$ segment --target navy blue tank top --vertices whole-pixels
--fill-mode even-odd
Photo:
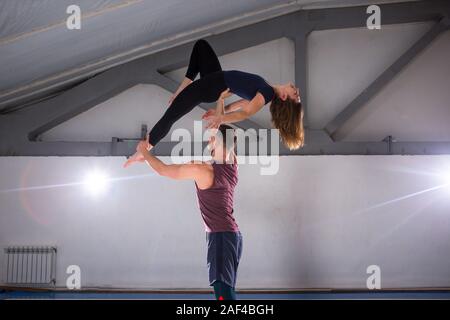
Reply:
[[[268,84],[263,78],[255,74],[245,72],[236,70],[232,70],[228,71],[224,71],[224,76],[225,82],[230,91],[235,94],[247,100],[252,100],[259,91],[263,95],[266,104],[272,100],[275,93],[273,87]]]

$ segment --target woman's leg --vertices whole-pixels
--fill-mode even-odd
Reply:
[[[171,106],[168,108],[163,116],[152,129],[149,135],[150,135],[149,142],[152,147],[158,143],[162,138],[168,134],[173,124],[186,114],[190,112],[193,108],[201,103],[211,103],[217,101],[221,93],[226,89],[226,85],[223,74],[222,72],[217,72],[205,76],[200,79],[195,81],[181,92],[174,100]]]
[[[169,132],[172,125],[184,115],[192,110],[196,105],[200,103],[202,94],[206,97],[213,95],[218,87],[223,88],[222,82],[220,77],[214,77],[218,83],[214,83],[213,78],[209,84],[210,88],[205,85],[205,81],[197,81],[193,82],[185,88],[175,97],[163,116],[153,128],[147,138],[149,144],[148,151],[152,148]],[[206,40],[200,39],[195,43],[191,53],[189,65],[185,77],[193,81],[196,77],[199,72],[201,79],[210,74],[222,70],[220,63],[217,56],[212,48]],[[135,162],[144,162],[143,156],[136,152],[124,164],[125,168]]]
[[[170,105],[177,95],[185,88],[194,81],[198,73],[200,73],[200,77],[202,78],[207,75],[217,71],[221,71],[222,69],[218,58],[214,51],[207,41],[202,38],[195,43],[191,53],[190,58],[189,64],[186,72],[185,77],[179,87],[170,99],[169,104]]]
[[[200,88],[197,83],[194,83],[181,92],[174,100],[171,105],[166,111],[160,120],[155,125],[147,136],[148,145],[147,150],[151,150],[170,130],[173,124],[183,116],[194,108],[199,103],[198,98],[202,93]],[[124,163],[124,168],[135,162],[143,162],[144,158],[140,153],[136,152]]]
[[[185,77],[191,79],[193,82],[199,72],[201,79],[208,74],[222,70],[220,63],[216,54],[208,42],[203,39],[199,39],[194,45],[193,49],[191,53],[189,64]]]
[[[169,106],[179,93],[185,88],[192,83],[198,74],[199,72],[201,78],[214,72],[221,71],[222,69],[218,58],[216,54],[212,48],[206,40],[200,39],[195,43],[191,53],[190,58],[189,65],[186,72],[185,77],[179,87],[173,95],[169,101]]]
[[[149,143],[151,147],[155,146],[160,140],[168,134],[173,124],[189,112],[202,101],[202,96],[207,95],[208,88],[207,88],[199,81],[195,81],[185,89],[177,96],[161,118],[152,129],[149,134]]]

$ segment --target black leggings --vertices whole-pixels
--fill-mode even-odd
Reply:
[[[200,72],[200,79],[194,81],[180,92],[167,109],[162,118],[156,124],[150,132],[149,137],[150,144],[154,146],[169,132],[173,124],[199,104],[205,102],[209,103],[214,102],[218,99],[222,91],[226,90],[226,86],[221,66],[216,54],[207,41],[201,39],[196,42],[191,53],[189,65],[185,76],[193,81]]]

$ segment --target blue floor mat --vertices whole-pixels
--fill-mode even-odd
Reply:
[[[450,291],[410,291],[406,292],[322,292],[282,294],[237,293],[237,298],[241,300],[251,299],[256,300],[288,299],[291,300],[309,300],[332,299],[450,299]],[[0,299],[165,299],[188,300],[215,300],[214,295],[202,293],[188,293],[184,294],[178,293],[131,293],[116,293],[112,292],[108,293],[78,292],[40,292],[18,291],[8,291],[4,292],[0,292]]]

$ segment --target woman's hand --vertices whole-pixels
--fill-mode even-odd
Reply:
[[[219,98],[220,99],[224,100],[225,99],[229,97],[234,93],[230,92],[230,89],[228,88],[222,92]]]
[[[205,120],[209,117],[215,115],[217,114],[215,113],[217,113],[215,109],[209,109],[203,114],[202,119]]]
[[[203,120],[207,120],[208,122],[206,128],[211,129],[218,129],[220,125],[222,122],[222,117],[224,114],[224,99],[232,95],[229,88],[228,88],[222,92],[219,97],[217,101],[217,104],[216,109],[210,109],[203,114],[202,118]]]
[[[208,121],[208,123],[206,126],[207,129],[218,129],[222,122],[222,115],[213,114],[206,116],[205,116],[202,118]]]

